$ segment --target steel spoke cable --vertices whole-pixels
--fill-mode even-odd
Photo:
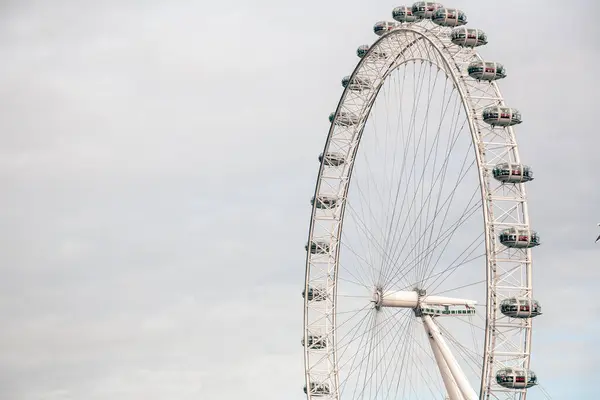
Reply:
[[[394,260],[393,265],[398,265],[397,262],[406,246],[408,242],[408,238],[404,240],[399,252],[397,251],[398,247],[396,247],[393,254]],[[452,199],[450,195],[443,204],[447,204],[447,201],[450,201],[450,206]],[[455,193],[457,189],[457,187],[456,187],[452,190],[451,194]],[[445,164],[446,166],[449,155],[446,158],[444,165]],[[411,252],[415,247],[414,245],[411,249]],[[404,231],[404,227],[403,225],[403,229]],[[439,178],[439,173],[438,176]]]
[[[395,277],[395,279],[385,286],[392,287],[407,276],[418,264],[419,260],[430,252],[435,251],[438,245],[450,239],[452,236],[468,219],[472,215],[477,211],[480,206],[479,204],[475,204],[464,217],[462,216],[454,223],[448,227],[446,231],[440,236],[427,248],[425,253],[414,259],[412,259],[410,263],[406,263],[407,257],[399,264],[405,266],[405,268],[401,269]]]
[[[414,259],[409,262],[406,262],[406,258],[402,263],[404,267],[402,270],[398,271],[398,275],[395,276],[393,281],[391,281],[383,287],[392,288],[398,285],[400,281],[405,280],[408,274],[412,271],[418,266],[421,259],[426,256],[431,252],[435,251],[437,245],[443,243],[451,238],[454,232],[456,232],[465,221],[459,221],[455,224],[448,228],[448,231],[443,234],[439,239],[439,243],[435,242],[431,244],[425,253]],[[471,214],[478,210],[474,209],[471,213]]]
[[[405,197],[403,198],[403,202],[400,208],[399,219],[402,215],[402,211],[403,211],[406,198],[408,191],[405,191]],[[452,100],[452,96],[449,96],[448,101],[445,105],[444,108],[444,117],[450,105],[450,101]],[[394,235],[392,239],[392,243],[394,243],[398,230],[397,230],[400,222],[398,218],[396,228],[394,232]],[[407,221],[406,219],[403,225],[403,229],[400,233],[400,236],[402,236]],[[441,126],[440,124],[440,129],[438,130],[437,135],[439,135],[441,131]],[[413,161],[412,167],[414,168],[414,163]],[[398,190],[400,190],[400,186],[399,184]],[[410,183],[410,181],[406,184]],[[456,102],[456,97],[455,100]]]
[[[375,398],[376,398],[383,384],[383,380],[386,378],[392,364],[394,364],[394,371],[391,376],[393,377],[397,367],[399,363],[393,363],[395,358],[396,354],[401,354],[400,350],[404,347],[400,343],[396,346],[391,346],[394,342],[393,339],[391,344],[390,342],[390,346],[386,346],[386,351],[388,347],[394,349],[389,362],[385,368],[385,372],[381,382],[377,388],[375,394]],[[407,335],[410,325],[409,323],[405,324],[394,338],[394,339],[398,339],[399,342],[407,340]],[[408,319],[410,318],[410,314],[405,314],[405,318]]]
[[[373,332],[375,330],[382,327],[389,321],[395,317],[393,315],[386,317],[388,318],[383,319],[376,323],[375,315],[379,315],[381,313],[374,312],[369,314],[373,320],[373,325],[365,333]],[[349,371],[348,376],[344,381],[344,382],[348,380],[355,368],[351,367]],[[359,344],[359,348],[362,348],[364,346],[362,345],[365,335],[364,333],[361,337],[361,340]],[[352,366],[356,361],[357,353],[352,359]],[[342,367],[346,366],[350,360],[348,360]],[[396,320],[396,324],[399,323],[400,320]],[[352,341],[356,340],[353,336]],[[366,356],[364,354],[362,361]],[[345,345],[348,346],[350,342]]]
[[[365,373],[365,380],[363,384],[363,390],[360,394],[359,392],[360,395],[364,394],[364,390],[367,388],[367,383],[371,384],[370,383],[375,373],[376,369],[371,373],[367,381],[367,377]],[[386,334],[386,338],[388,334],[394,331],[390,328]],[[407,315],[408,314],[404,314],[405,319]],[[398,322],[396,324],[400,322],[399,319]],[[370,396],[369,397],[370,399]]]
[[[464,169],[466,164],[467,155],[465,155],[461,169],[459,173],[459,178],[455,184],[454,188],[452,192],[450,201],[446,210],[438,231],[438,235],[441,230],[448,216],[449,210],[450,212],[450,207],[455,199],[455,195],[460,184],[464,179],[467,175],[467,174],[475,164],[475,160],[473,160],[466,170]],[[479,191],[479,187],[477,185],[475,192],[470,199],[468,205],[469,205]],[[430,264],[432,260],[428,260],[428,265],[426,266],[424,275],[426,274]],[[432,269],[434,269],[437,264],[438,259]],[[471,145],[468,150],[470,153]]]
[[[407,182],[407,189],[414,176],[416,182],[416,171],[415,167],[416,163],[416,158],[414,155],[420,147],[423,140],[424,132],[423,128],[421,130],[418,143],[413,143],[413,154],[411,168],[409,172],[409,178]],[[401,205],[398,214],[398,219],[402,216],[408,193],[408,190],[405,190]],[[411,124],[409,130],[412,125],[412,131],[415,132],[416,130],[416,115],[413,113],[411,116]],[[417,193],[415,192],[407,213],[407,219],[412,210],[412,207]],[[395,241],[395,237],[397,233],[397,225],[395,230],[394,228],[394,234],[389,244],[393,244]],[[422,182],[423,173],[415,190],[418,191],[419,187]],[[390,222],[391,224],[390,228],[394,223],[395,217],[393,212],[392,218]],[[401,185],[399,182],[398,188],[398,192],[400,191]],[[404,231],[404,228],[407,220],[405,221],[401,235]],[[428,104],[431,103],[431,98],[430,96]],[[417,103],[414,108],[417,108]],[[437,75],[436,77],[436,83],[437,81]]]
[[[410,142],[412,135],[415,131],[413,128],[412,130],[409,123],[407,141],[405,144],[405,148],[402,167],[401,168],[400,182],[398,184],[398,188],[396,192],[396,197],[394,202],[394,206],[392,210],[392,215],[390,219],[390,224],[389,229],[391,233],[391,231],[395,217],[396,206],[400,192],[401,184],[403,180],[406,164],[409,147],[407,144]],[[413,98],[416,99],[411,110],[409,121],[413,120],[418,107],[419,102],[421,97],[422,90],[417,90],[417,86],[415,85],[413,94]],[[422,79],[421,71],[419,71],[419,79],[417,80],[419,89],[420,89],[423,83],[421,77]],[[402,204],[400,208],[400,214],[401,214],[406,196],[406,192],[403,197]],[[412,166],[410,171],[408,173],[408,177],[409,181],[406,183],[410,182],[410,178],[412,173]],[[415,79],[415,72],[413,68],[413,79]]]

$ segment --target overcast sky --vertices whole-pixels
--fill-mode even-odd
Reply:
[[[334,110],[341,93],[340,79],[354,69],[356,46],[374,41],[373,22],[391,18],[392,1],[345,0],[282,2],[268,0],[215,2],[185,0],[57,1],[3,0],[0,4],[0,283],[0,398],[8,400],[94,400],[303,399],[302,291],[309,203],[328,126],[327,114]],[[481,51],[486,58],[505,63],[509,77],[500,83],[507,103],[521,110],[525,121],[517,130],[522,159],[533,167],[537,178],[529,186],[531,220],[545,243],[534,251],[534,292],[546,313],[535,320],[532,367],[554,399],[596,399],[599,323],[600,245],[593,246],[600,220],[598,109],[599,28],[592,17],[600,10],[597,1],[454,1],[450,5],[465,9],[471,26],[485,29],[491,42]],[[529,399],[543,399],[538,389],[532,389]]]

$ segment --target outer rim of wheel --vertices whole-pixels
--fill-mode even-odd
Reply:
[[[474,111],[483,107],[474,101],[470,93],[474,83],[465,71],[465,61],[482,60],[475,50],[470,48],[459,48],[446,38],[449,28],[435,27],[429,30],[418,24],[408,24],[385,34],[372,44],[368,53],[359,61],[350,78],[360,74],[372,60],[373,51],[390,41],[396,36],[410,34],[418,35],[436,50],[444,65],[447,77],[453,80],[454,86],[460,95],[461,101],[468,120],[470,133],[474,144],[481,194],[485,234],[487,294],[487,310],[485,331],[484,358],[481,377],[480,398],[488,398],[493,393],[507,390],[493,388],[494,369],[489,366],[495,361],[495,342],[498,317],[497,308],[498,302],[497,275],[498,261],[496,255],[503,251],[496,237],[496,229],[508,224],[494,219],[498,213],[493,201],[493,191],[491,190],[490,163],[486,163],[486,149],[482,132],[483,122]],[[373,101],[364,104],[361,113],[361,123],[349,128],[356,139],[356,144],[351,157],[347,158],[348,163],[346,181],[343,185],[342,199],[336,234],[337,238],[341,238],[347,196],[354,164],[354,159],[364,127],[376,98],[378,92],[388,75],[402,64],[391,62],[380,76],[379,86],[373,90]],[[328,289],[332,289],[331,312],[331,325],[336,326],[337,283],[340,251],[336,241],[332,239],[329,244],[334,254],[332,258],[334,278]],[[523,367],[529,369],[531,341],[531,320],[519,325],[523,333]],[[529,226],[528,214],[524,184],[516,184],[521,195],[519,200],[515,200],[515,208],[520,215],[518,219],[524,225]],[[513,127],[506,127],[505,131],[511,144],[507,146],[507,157],[515,162],[520,162]],[[335,388],[328,397],[339,399],[339,373],[336,369],[335,330],[331,331],[331,344],[333,345],[332,372],[335,378]],[[523,266],[526,278],[525,290],[531,297],[531,253],[528,248],[524,253]],[[487,92],[493,95],[494,104],[505,106],[504,102],[496,82],[482,84],[487,86]],[[308,296],[304,298],[304,342],[308,339],[309,332],[308,315],[310,308]],[[308,244],[315,240],[314,233],[318,210],[315,203],[312,208]],[[314,255],[307,251],[304,291],[308,291],[310,284],[311,261]],[[315,198],[319,195],[327,166],[322,162],[320,166],[314,194]],[[305,345],[305,385],[310,386],[310,349]],[[346,101],[352,94],[348,87],[344,89],[336,110],[336,116],[344,110]],[[322,154],[328,152],[338,127],[332,122]],[[526,396],[526,390],[511,390],[510,393],[519,393],[523,400]],[[393,60],[406,49],[397,48],[394,54]],[[306,396],[311,399],[310,389]]]

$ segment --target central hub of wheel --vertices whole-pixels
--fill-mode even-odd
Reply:
[[[383,297],[382,290],[378,288],[376,288],[374,293],[372,302],[374,303],[374,306],[376,310],[380,310],[382,305]]]
[[[414,290],[417,294],[418,298],[418,307],[423,299],[427,296],[427,292],[426,289],[414,288]]]
[[[384,292],[382,288],[375,288],[372,299],[375,309],[379,310],[383,307],[392,307],[413,308],[415,309],[420,307],[421,300],[426,297],[426,290],[418,288],[416,288],[411,291],[399,291],[401,292],[388,291]]]

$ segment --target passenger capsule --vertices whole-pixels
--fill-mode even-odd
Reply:
[[[499,237],[500,242],[505,246],[511,248],[517,248],[522,249],[535,247],[541,244],[539,236],[536,232],[526,228],[519,228],[513,227],[502,231]]]
[[[395,7],[392,12],[392,15],[394,19],[395,20],[402,23],[409,23],[417,21],[417,17],[413,14],[412,7],[402,6],[398,6],[400,7]]]
[[[506,78],[506,72],[504,67],[502,64],[494,62],[486,62],[478,61],[471,63],[468,67],[468,74],[473,78],[477,80],[493,81],[499,79]]]
[[[477,29],[463,27],[459,27],[452,30],[451,35],[451,41],[455,44],[464,47],[477,47],[488,43],[487,36],[484,31]]]
[[[467,18],[465,13],[458,9],[448,8],[438,8],[433,14],[431,18],[434,23],[441,26],[448,27],[454,27],[464,25],[467,23]]]
[[[524,389],[529,388],[537,384],[537,377],[533,371],[521,368],[516,368],[505,368],[497,371],[496,376],[496,380],[499,385],[506,388],[513,389]]]
[[[323,349],[327,347],[327,338],[322,336],[310,335],[307,338],[308,345],[307,347],[311,349],[318,350]],[[303,347],[306,347],[304,337],[301,342]]]
[[[344,155],[340,153],[328,152],[329,153],[325,153],[325,155],[321,154],[319,156],[319,162],[323,163],[327,166],[336,167],[343,165],[345,162],[345,157]]]
[[[345,76],[342,80],[342,85],[345,89],[347,86],[349,90],[356,91],[361,91],[371,89],[372,85],[369,79],[355,76],[352,80],[350,76]]]
[[[503,183],[515,183],[513,184],[528,182],[533,180],[533,173],[530,167],[522,164],[503,163],[495,166],[492,172],[495,179]]]
[[[322,241],[312,241],[309,246],[309,244],[305,245],[305,250],[308,251],[310,247],[310,252],[313,254],[326,254],[329,252],[330,248],[329,243]]]
[[[316,302],[325,300],[327,296],[326,295],[326,290],[321,288],[313,288],[309,286],[308,289],[308,295],[305,290],[301,293],[303,298],[307,298],[308,301],[316,301]]]
[[[538,301],[534,299],[526,298],[521,298],[513,297],[502,300],[500,304],[500,311],[506,316],[514,318],[532,318],[541,314],[541,307]]]
[[[517,109],[497,106],[488,107],[483,110],[482,115],[484,122],[485,122],[493,126],[510,126],[522,123],[522,120],[520,112]]]
[[[358,47],[357,52],[356,52],[358,57],[362,59],[368,53],[370,46],[368,45],[362,45]]]
[[[330,391],[328,383],[311,382],[310,385],[310,394],[313,396],[322,396],[329,395]],[[307,388],[305,385],[304,389],[304,393],[307,393]]]
[[[338,200],[336,197],[326,196],[318,196],[317,199],[316,204],[316,208],[321,209],[329,209],[336,208],[334,207],[338,204]],[[311,200],[311,205],[315,205],[315,198],[314,196]]]
[[[337,118],[335,117],[336,113],[332,112],[329,116],[329,121],[336,125],[346,127],[358,124],[359,120],[358,116],[348,112],[340,111],[337,116]]]
[[[394,21],[379,21],[374,25],[373,30],[376,35],[381,36],[391,31],[400,27],[402,25],[398,22]]]
[[[441,4],[435,2],[421,1],[413,4],[412,9],[413,15],[417,18],[422,19],[426,19],[431,18],[436,10],[445,7]]]

